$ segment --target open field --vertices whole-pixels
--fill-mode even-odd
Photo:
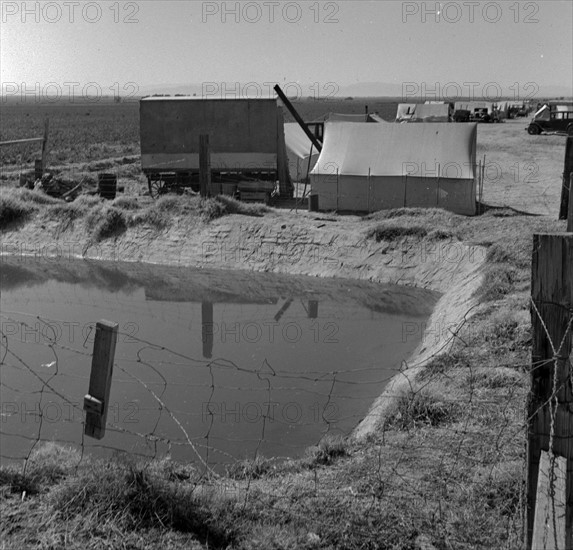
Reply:
[[[146,464],[128,457],[103,462],[57,446],[40,447],[22,469],[0,469],[1,539],[6,548],[93,548],[382,549],[426,550],[475,549],[521,549],[523,540],[526,412],[531,350],[530,293],[532,234],[565,231],[565,222],[557,221],[565,138],[557,136],[528,136],[523,120],[478,127],[478,156],[492,165],[484,183],[484,202],[494,206],[479,217],[467,218],[440,210],[402,209],[361,217],[283,210],[216,199],[202,201],[196,197],[166,197],[154,204],[136,164],[122,159],[138,153],[138,126],[136,105],[94,106],[86,116],[84,106],[52,114],[55,138],[50,164],[81,173],[116,170],[127,195],[107,204],[94,197],[66,204],[16,188],[19,157],[6,156],[1,182],[0,223],[3,233],[3,253],[41,253],[59,242],[75,242],[86,258],[119,259],[118,251],[136,251],[123,259],[189,266],[266,271],[327,277],[343,277],[424,287],[442,293],[422,344],[395,384],[352,435],[344,440],[325,437],[302,460],[277,462],[261,455],[237,465],[222,479],[194,466],[166,460]],[[40,130],[45,109],[7,112],[19,129],[1,139],[24,137]],[[300,256],[293,262],[292,247],[308,243],[322,251],[328,263]],[[247,264],[222,255],[203,253],[204,241],[255,259]],[[357,101],[335,104],[337,112],[363,112],[364,102]],[[255,254],[263,242],[274,243],[274,258]],[[312,105],[303,117],[317,117]]]

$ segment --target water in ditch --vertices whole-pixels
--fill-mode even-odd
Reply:
[[[3,462],[21,460],[48,440],[71,446],[83,445],[88,452],[105,456],[117,451],[153,457],[169,454],[175,459],[206,462],[216,468],[257,454],[269,457],[298,457],[326,435],[348,434],[366,414],[376,397],[420,342],[421,334],[439,295],[425,290],[347,280],[299,277],[238,271],[219,271],[113,262],[75,261],[39,261],[32,258],[3,257],[1,264],[1,303],[0,452]],[[89,389],[95,323],[102,318],[119,324],[105,437],[99,440],[83,436],[83,401]]]

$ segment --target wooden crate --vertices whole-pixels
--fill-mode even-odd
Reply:
[[[270,192],[262,191],[240,191],[240,200],[245,201],[252,201],[268,203],[270,199]]]

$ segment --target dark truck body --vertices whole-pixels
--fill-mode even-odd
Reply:
[[[257,188],[256,182],[264,182],[259,187],[266,189],[273,188],[276,181],[280,182],[281,195],[287,194],[291,188],[287,165],[282,112],[275,99],[207,99],[188,97],[150,97],[140,100],[140,136],[142,169],[147,176],[150,191],[153,195],[190,186],[194,191],[199,191],[199,143],[201,135],[209,135],[210,162],[213,181],[221,184],[250,183],[250,188]]]

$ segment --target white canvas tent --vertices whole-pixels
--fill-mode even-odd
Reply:
[[[450,122],[450,108],[449,104],[441,103],[427,103],[417,105],[412,117],[411,116],[410,122]]]
[[[396,118],[396,122],[402,122],[410,120],[415,112],[416,104],[406,103],[398,104]]]
[[[367,212],[400,207],[441,207],[460,214],[471,215],[476,214],[476,176],[475,171],[477,125],[440,123],[430,124],[366,124],[331,122],[325,126],[325,138],[322,151],[311,175],[312,193],[318,194],[319,210]]]
[[[455,110],[468,110],[473,114],[476,109],[487,109],[487,113],[491,115],[493,110],[493,103],[484,101],[460,101],[455,103]]]
[[[360,114],[329,113],[325,119],[327,121],[354,122],[360,123],[369,122],[385,122],[382,118],[375,114],[368,113]]]
[[[313,146],[310,140],[298,123],[285,123],[284,127],[286,147],[287,151],[290,177],[292,181],[299,182],[304,181],[318,159],[319,153]]]

